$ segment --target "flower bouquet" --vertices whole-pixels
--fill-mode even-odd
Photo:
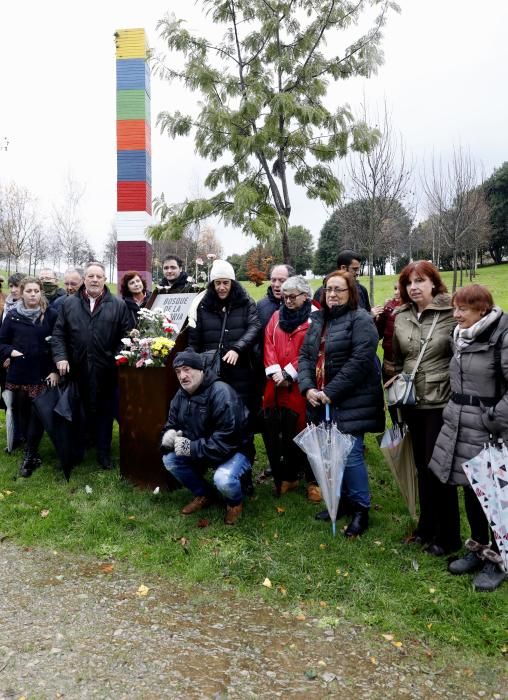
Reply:
[[[175,343],[174,338],[179,330],[171,323],[171,319],[160,309],[154,310],[143,308],[138,311],[139,327],[130,331],[128,337],[122,339],[123,349],[116,357],[116,362],[119,366],[124,364],[138,368],[147,366],[158,367],[164,366]]]

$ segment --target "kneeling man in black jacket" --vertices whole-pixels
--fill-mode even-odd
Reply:
[[[191,349],[176,354],[173,365],[181,387],[171,402],[168,419],[164,427],[161,445],[165,467],[183,486],[190,490],[195,498],[180,511],[187,516],[211,505],[215,501],[216,491],[203,476],[209,467],[214,469],[213,481],[215,488],[225,500],[227,509],[224,522],[229,525],[235,524],[241,515],[243,498],[241,478],[250,471],[252,462],[252,438],[248,430],[248,411],[234,389],[222,381],[211,371],[205,372],[201,356]]]

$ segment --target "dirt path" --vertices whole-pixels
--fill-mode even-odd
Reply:
[[[336,697],[362,699],[476,698],[505,699],[506,687],[499,678],[493,680],[465,674],[463,669],[446,668],[436,660],[422,661],[422,650],[412,653],[384,642],[374,649],[366,634],[357,628],[339,629],[324,628],[317,620],[300,620],[257,603],[243,603],[231,593],[220,594],[196,587],[193,592],[178,589],[162,579],[145,577],[131,568],[45,550],[25,549],[3,542],[0,546],[0,699],[98,698],[131,699],[180,698],[243,699],[252,698],[317,698]]]

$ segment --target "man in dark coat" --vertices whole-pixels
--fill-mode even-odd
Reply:
[[[350,272],[355,276],[359,299],[359,307],[371,313],[371,306],[367,289],[357,281],[361,271],[361,256],[356,252],[349,250],[344,250],[339,252],[336,265],[336,269],[341,271]],[[323,290],[323,285],[314,293],[314,300],[321,302],[321,298]],[[379,314],[382,309],[382,306],[379,310],[375,307]]]
[[[48,301],[49,305],[57,310],[66,296],[66,291],[58,286],[56,272],[48,268],[40,270],[38,277],[40,279],[44,293]]]
[[[278,264],[273,266],[270,272],[270,285],[267,289],[267,293],[261,300],[257,302],[257,307],[259,319],[261,323],[261,332],[263,335],[267,324],[275,311],[279,310],[282,303],[282,285],[289,277],[295,275],[295,271],[292,266],[285,264]],[[261,346],[264,344],[261,339]]]
[[[124,301],[113,296],[105,285],[105,268],[101,263],[93,262],[86,265],[84,283],[76,294],[67,296],[60,310],[51,341],[53,357],[61,377],[68,373],[77,381],[83,404],[89,432],[94,436],[98,462],[103,469],[111,468],[111,445],[117,375],[115,357],[121,348],[121,340],[132,329],[132,320]]]
[[[183,268],[183,261],[178,255],[167,255],[163,262],[163,276],[158,285],[172,292],[190,292],[194,291],[190,282],[188,273]]]
[[[208,467],[214,469],[213,481],[215,488],[222,496],[226,503],[225,524],[234,525],[241,516],[243,497],[241,479],[252,467],[251,438],[248,433],[246,408],[232,387],[218,379],[212,371],[205,372],[202,357],[190,349],[176,355],[173,365],[181,387],[171,402],[168,420],[164,427],[161,445],[165,467],[182,485],[190,490],[195,498],[180,511],[186,516],[210,506],[214,499],[214,488],[203,476]]]

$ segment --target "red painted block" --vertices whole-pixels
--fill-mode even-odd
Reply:
[[[145,211],[150,214],[152,213],[152,198],[151,187],[147,182],[133,181],[122,181],[117,183],[117,211]]]

